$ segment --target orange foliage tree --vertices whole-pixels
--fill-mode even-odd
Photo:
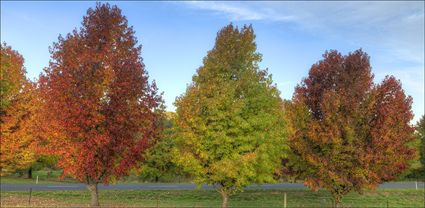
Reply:
[[[0,167],[2,175],[13,171],[27,169],[34,163],[36,158],[34,137],[33,136],[33,125],[37,106],[35,97],[33,84],[25,77],[26,71],[23,65],[24,61],[23,57],[4,42],[1,47],[1,52],[0,101],[0,122],[1,126],[0,135]]]
[[[129,170],[143,160],[142,155],[157,137],[161,129],[161,118],[163,110],[163,101],[157,90],[155,83],[149,84],[148,76],[141,58],[141,46],[137,46],[137,42],[132,27],[128,26],[126,18],[121,14],[121,10],[115,6],[107,4],[97,4],[96,8],[88,10],[79,31],[75,30],[64,38],[60,36],[58,42],[51,48],[51,55],[52,59],[49,66],[39,80],[39,90],[44,102],[42,112],[44,124],[40,126],[45,145],[44,151],[59,156],[59,167],[63,168],[63,176],[70,175],[82,182],[86,183],[91,195],[91,206],[98,206],[97,183],[107,183],[112,179],[116,179],[127,174]]]
[[[342,196],[352,191],[362,192],[365,188],[374,188],[384,181],[393,179],[406,168],[406,162],[414,157],[414,150],[408,147],[407,143],[412,140],[413,128],[409,123],[413,117],[411,109],[412,98],[405,95],[400,82],[391,76],[386,78],[378,85],[374,84],[368,55],[360,49],[345,56],[335,51],[326,52],[323,59],[311,67],[309,75],[300,85],[296,87],[292,102],[285,104],[285,110],[290,131],[289,144],[293,153],[288,157],[294,161],[288,163],[291,169],[299,173],[305,180],[305,184],[313,189],[326,188],[331,192],[337,205],[341,203]]]

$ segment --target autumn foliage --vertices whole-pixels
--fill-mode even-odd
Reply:
[[[161,128],[162,98],[158,95],[155,83],[149,85],[148,76],[141,58],[141,46],[137,46],[137,42],[132,27],[128,26],[126,18],[121,14],[121,10],[108,4],[97,4],[96,8],[88,10],[79,31],[75,30],[64,37],[60,37],[51,50],[51,63],[39,80],[39,89],[44,102],[43,109],[44,116],[41,137],[45,139],[45,151],[60,156],[59,165],[63,170],[63,174],[72,176],[82,182],[86,183],[92,192],[92,205],[97,205],[96,183],[107,183],[112,179],[116,179],[127,174],[129,170],[143,160],[142,153],[151,145],[158,135]]]
[[[417,123],[416,126],[416,135],[419,139],[420,140],[419,149],[419,160],[421,164],[421,168],[420,170],[422,174],[419,174],[425,178],[425,115],[423,115]]]
[[[341,202],[341,197],[352,191],[362,192],[365,188],[376,188],[379,183],[393,179],[406,168],[406,162],[413,157],[414,153],[406,144],[413,139],[412,134],[413,128],[409,123],[413,117],[411,109],[412,98],[405,95],[400,82],[391,76],[386,77],[380,84],[374,84],[368,55],[360,49],[345,56],[335,51],[325,52],[322,60],[312,66],[308,75],[296,89],[292,101],[284,106],[290,131],[289,144],[293,153],[290,157],[292,161],[289,166],[305,178],[305,184],[314,189],[325,188],[331,192],[337,203]]]
[[[214,48],[207,53],[202,65],[193,77],[193,81],[184,94],[176,99],[177,111],[176,125],[177,143],[177,163],[184,167],[194,178],[198,184],[214,184],[223,197],[223,207],[226,207],[229,195],[252,183],[261,183],[273,181],[273,173],[278,170],[285,149],[282,145],[285,139],[285,124],[281,108],[282,103],[278,90],[265,70],[259,69],[258,64],[261,60],[261,55],[256,50],[255,36],[252,26],[245,26],[239,29],[231,24],[218,31]]]
[[[4,42],[1,46],[0,107],[0,174],[29,168],[42,153],[58,160],[58,165],[63,171],[63,177],[70,176],[86,184],[91,193],[91,205],[99,207],[97,186],[100,182],[107,184],[128,175],[132,169],[143,171],[145,176],[159,179],[164,176],[190,174],[196,184],[212,184],[223,197],[222,207],[227,207],[229,196],[251,184],[274,182],[278,174],[295,176],[305,180],[305,184],[315,190],[324,188],[330,191],[338,205],[343,196],[353,191],[361,193],[366,189],[373,189],[383,182],[393,180],[407,168],[407,162],[414,158],[415,150],[408,145],[417,135],[421,140],[421,163],[425,172],[425,125],[424,116],[418,123],[416,135],[410,123],[413,117],[411,108],[412,98],[404,93],[400,81],[389,75],[379,84],[374,83],[369,56],[360,49],[345,56],[334,50],[325,53],[322,60],[312,65],[308,75],[296,88],[292,100],[283,102],[270,74],[258,66],[263,57],[257,50],[254,31],[251,25],[239,28],[231,24],[218,31],[213,50],[209,51],[184,93],[175,100],[176,113],[164,114],[163,100],[154,82],[150,83],[141,55],[142,46],[138,44],[135,33],[118,7],[98,3],[94,9],[90,8],[83,19],[81,27],[58,39],[50,49],[51,60],[36,84],[25,78],[24,58]]]
[[[34,90],[34,85],[26,77],[26,71],[23,65],[24,61],[23,57],[9,46],[4,43],[1,46],[1,50],[0,103],[0,123],[1,127],[0,134],[0,166],[1,174],[26,169],[36,160],[36,143],[33,135],[35,114],[38,107]]]

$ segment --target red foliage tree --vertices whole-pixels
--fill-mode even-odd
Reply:
[[[396,175],[407,168],[406,161],[414,158],[414,149],[408,148],[407,144],[414,139],[413,131],[414,127],[409,124],[413,116],[411,109],[412,98],[405,95],[399,80],[392,76],[387,76],[375,89],[375,100],[372,112],[376,113],[371,120],[371,128],[369,138],[370,145],[367,148],[366,154],[368,163],[372,164],[374,174],[372,178],[377,178],[377,183],[394,179]]]
[[[315,189],[324,188],[330,190],[337,204],[340,204],[342,196],[352,191],[362,192],[363,188],[374,188],[384,180],[392,179],[405,168],[407,160],[413,158],[413,150],[408,148],[407,143],[413,139],[412,134],[413,129],[409,122],[413,117],[411,109],[412,99],[404,94],[400,82],[393,77],[388,77],[379,85],[374,85],[368,55],[361,50],[358,50],[344,57],[336,51],[325,52],[324,59],[312,66],[308,76],[296,89],[291,103],[285,105],[285,109],[290,133],[289,144],[293,153],[289,158],[296,160],[289,163],[291,169],[296,171],[305,178],[305,184]]]
[[[82,182],[86,183],[92,197],[91,206],[98,206],[97,191],[97,183],[108,183],[111,178],[115,179],[127,174],[130,169],[143,159],[142,154],[152,143],[158,135],[161,128],[161,117],[163,109],[162,98],[158,95],[155,83],[149,84],[148,77],[141,59],[141,46],[136,46],[137,42],[132,27],[127,26],[127,21],[119,8],[105,4],[97,4],[96,8],[88,10],[79,31],[75,30],[64,38],[60,36],[58,41],[51,50],[52,61],[39,80],[39,88],[44,102],[41,137],[46,140],[45,150],[49,153],[60,155],[59,166],[63,168],[63,176],[70,175]]]

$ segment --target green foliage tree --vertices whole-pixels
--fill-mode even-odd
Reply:
[[[252,183],[270,182],[274,180],[273,175],[279,168],[281,159],[284,153],[285,127],[281,101],[277,87],[272,82],[272,77],[264,70],[259,69],[258,63],[262,59],[260,54],[256,51],[255,35],[251,25],[239,29],[231,24],[218,31],[214,48],[210,50],[204,59],[203,64],[192,78],[193,82],[182,96],[178,97],[175,103],[177,115],[176,121],[177,163],[183,166],[185,170],[191,173],[196,183],[201,184],[214,184],[223,197],[223,207],[227,206],[229,195]]]
[[[41,155],[37,160],[32,166],[32,169],[36,171],[39,170],[47,170],[49,176],[51,175],[53,170],[55,170],[60,169],[57,167],[58,157],[54,155]]]
[[[180,177],[184,175],[183,169],[174,162],[174,156],[172,150],[175,146],[174,131],[173,129],[175,121],[175,112],[166,112],[165,117],[163,121],[164,130],[162,134],[160,139],[145,153],[144,157],[145,159],[140,169],[141,174],[141,178],[145,180],[154,180],[156,183],[160,180],[170,181],[174,181],[178,177]]]
[[[413,136],[414,140],[410,141],[407,145],[415,150],[415,154],[413,159],[408,161],[407,164],[407,169],[399,175],[399,179],[402,180],[417,180],[423,178],[425,175],[425,170],[422,163],[423,157],[423,135],[424,135],[421,128],[422,123],[422,120],[419,120],[416,124],[415,128],[415,132],[413,132]]]

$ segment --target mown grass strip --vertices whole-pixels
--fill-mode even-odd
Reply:
[[[102,205],[107,206],[165,207],[220,207],[221,203],[220,195],[217,192],[209,190],[185,191],[152,191],[130,190],[105,190],[100,192],[100,201]],[[327,207],[332,206],[333,201],[330,194],[326,190],[321,190],[317,192],[306,190],[248,190],[231,196],[229,204],[230,207],[283,207],[283,198],[285,191],[287,194],[287,203],[288,207]],[[348,194],[343,200],[345,207],[388,207],[408,207],[424,207],[424,190],[404,189],[379,189],[375,191],[367,191],[362,195],[355,193]],[[44,206],[87,206],[90,200],[89,192],[85,191],[33,191],[33,197],[35,201],[40,200],[49,202]],[[28,193],[20,191],[1,191],[2,206],[27,206]],[[14,205],[7,201],[8,198],[14,198]],[[44,204],[36,204],[40,207]]]

